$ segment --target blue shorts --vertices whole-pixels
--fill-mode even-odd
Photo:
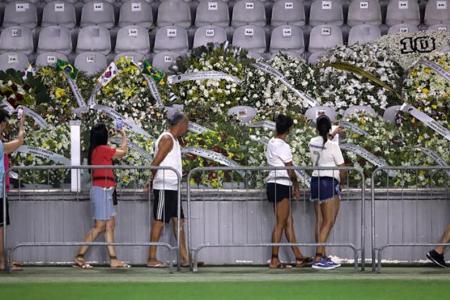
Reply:
[[[115,208],[113,204],[113,196],[114,188],[102,188],[104,187],[93,186],[90,191],[90,195],[93,215],[95,220],[109,220],[117,214]]]
[[[311,190],[311,196],[310,201],[317,201],[321,202],[332,199],[337,196],[340,198],[341,193],[340,188],[340,184],[338,180],[332,177],[312,177],[310,186]]]

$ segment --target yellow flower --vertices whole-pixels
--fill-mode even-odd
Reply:
[[[422,93],[424,93],[426,95],[428,95],[429,91],[429,89],[425,88],[422,89]]]
[[[425,66],[424,71],[426,74],[431,74],[431,69],[427,67],[426,68]]]
[[[65,90],[61,88],[56,88],[55,93],[56,98],[60,98],[64,96],[65,94]]]

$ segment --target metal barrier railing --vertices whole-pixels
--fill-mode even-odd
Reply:
[[[40,199],[44,201],[56,201],[61,199],[53,200],[49,199],[51,194],[57,192],[61,192],[73,194],[73,198],[78,199],[89,198],[86,192],[89,189],[91,181],[87,172],[90,170],[101,169],[112,169],[116,173],[117,181],[117,185],[116,189],[124,192],[129,191],[135,195],[139,194],[150,203],[152,198],[150,189],[146,195],[142,184],[147,181],[152,170],[156,170],[164,172],[163,177],[166,177],[165,172],[172,172],[176,174],[178,191],[178,210],[177,215],[180,220],[181,208],[181,176],[176,169],[168,167],[121,166],[117,165],[111,166],[73,166],[53,165],[51,166],[40,166],[18,167],[11,168],[5,176],[4,181],[4,188],[6,185],[6,177],[13,172],[18,173],[18,177],[17,188],[11,191],[18,202],[26,197],[34,199],[40,195],[47,195],[47,199]],[[141,247],[154,246],[167,248],[171,257],[175,252],[178,264],[177,268],[180,269],[179,247],[180,249],[180,222],[177,222],[176,231],[176,245],[172,245],[168,242],[116,242],[112,243],[102,242],[94,242],[88,243],[76,241],[44,241],[22,242],[15,244],[8,250],[8,232],[6,224],[7,210],[7,192],[5,188],[3,195],[4,199],[3,208],[4,240],[5,257],[6,271],[8,271],[16,251],[20,248],[45,247],[106,246],[135,247],[139,246]],[[169,265],[169,270],[173,272],[172,258]],[[54,227],[48,226],[46,230],[51,231]],[[133,172],[133,180],[130,180],[130,172]],[[74,182],[71,178],[70,173],[76,178]],[[147,215],[152,216],[149,209]],[[58,224],[46,224],[56,226]],[[31,231],[36,228],[30,228]],[[59,224],[61,226],[65,224]]]
[[[204,168],[197,168],[190,171],[187,177],[188,186],[187,195],[188,219],[188,243],[191,256],[192,270],[197,272],[199,252],[203,249],[208,248],[251,248],[260,247],[260,248],[277,246],[284,247],[300,246],[301,247],[310,247],[325,246],[335,248],[348,248],[353,251],[354,267],[356,271],[358,267],[358,251],[361,255],[361,270],[364,270],[365,264],[365,186],[364,173],[360,169],[352,167],[336,167],[332,168],[320,167],[282,167],[278,168],[270,167],[208,167]],[[192,183],[199,180],[203,177],[204,173],[208,173],[210,178],[228,178],[232,187],[227,190],[234,192],[238,192],[254,190],[261,190],[265,177],[262,173],[281,170],[295,170],[304,180],[307,185],[308,172],[317,171],[329,171],[338,172],[342,171],[351,172],[356,172],[360,180],[356,183],[356,187],[352,187],[348,176],[345,183],[340,183],[343,187],[343,202],[348,201],[355,200],[360,203],[360,226],[353,226],[352,228],[358,231],[355,235],[357,239],[349,242],[325,243],[326,244],[312,243],[273,243],[264,241],[250,242],[248,236],[248,221],[246,228],[238,228],[240,232],[244,231],[243,236],[247,235],[247,239],[242,242],[225,242],[221,241],[220,232],[221,223],[220,208],[217,208],[217,215],[215,216],[218,230],[216,242],[205,241],[206,231],[213,230],[205,220],[199,222],[203,228],[196,228],[203,231],[203,240],[194,245],[193,236],[194,230],[193,225],[198,219],[194,220],[193,215],[193,195],[195,190],[204,190],[199,183],[196,188]],[[230,215],[225,223],[232,235],[236,230],[233,225],[234,216],[232,214],[230,223]],[[207,199],[203,196],[200,200],[202,203],[201,207],[197,207],[198,211],[203,211],[204,216],[206,211],[205,204],[208,201],[216,201],[213,199]],[[308,192],[303,188],[301,199],[306,200]],[[215,189],[221,193],[225,193],[227,189],[221,187],[221,189]],[[207,191],[211,191],[211,187],[206,187]],[[303,201],[305,210],[307,201]],[[270,232],[267,232],[266,237],[270,237]],[[257,201],[262,202],[261,195]],[[296,201],[290,201],[291,205]],[[246,210],[248,213],[248,206]]]
[[[402,247],[417,247],[450,246],[450,244],[442,244],[429,241],[433,238],[437,241],[436,237],[430,237],[433,227],[441,234],[445,227],[436,225],[436,215],[431,213],[424,213],[424,209],[433,207],[426,201],[437,201],[436,205],[442,201],[446,203],[450,200],[449,182],[450,176],[450,167],[435,166],[431,167],[421,166],[413,166],[409,167],[379,167],[372,173],[371,182],[371,237],[372,259],[372,271],[380,272],[382,264],[382,254],[387,248]],[[398,252],[395,255],[406,255],[406,251]],[[385,200],[385,202],[377,206],[378,200]],[[448,214],[448,210],[444,210],[444,214]],[[389,225],[394,222],[393,226]]]

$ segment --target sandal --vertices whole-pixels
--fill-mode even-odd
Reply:
[[[110,265],[110,268],[113,269],[130,269],[131,267],[132,266],[122,261],[121,262],[119,265],[115,266]],[[116,256],[110,256],[110,260],[112,261],[113,260],[118,260]]]
[[[301,268],[302,267],[310,267],[314,263],[314,259],[311,257],[298,257],[296,258],[295,267]]]
[[[279,261],[278,256],[279,255],[272,255],[271,260],[271,262],[269,264],[269,269],[284,269],[292,267],[288,264],[284,264]],[[278,260],[278,264],[274,265],[276,266],[271,265],[273,259],[277,259]]]
[[[81,254],[77,255],[74,261],[73,267],[75,268],[86,269],[92,269],[93,267],[84,260],[84,255],[79,255]]]
[[[168,265],[166,263],[158,261],[148,261],[146,267],[149,268],[153,268],[157,269],[168,268]]]

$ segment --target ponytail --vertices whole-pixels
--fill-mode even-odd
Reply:
[[[330,119],[325,115],[321,115],[321,116],[317,118],[316,123],[316,128],[319,133],[319,134],[323,139],[323,144],[322,149],[324,149],[325,145],[328,140],[329,132],[331,129],[332,128]]]

